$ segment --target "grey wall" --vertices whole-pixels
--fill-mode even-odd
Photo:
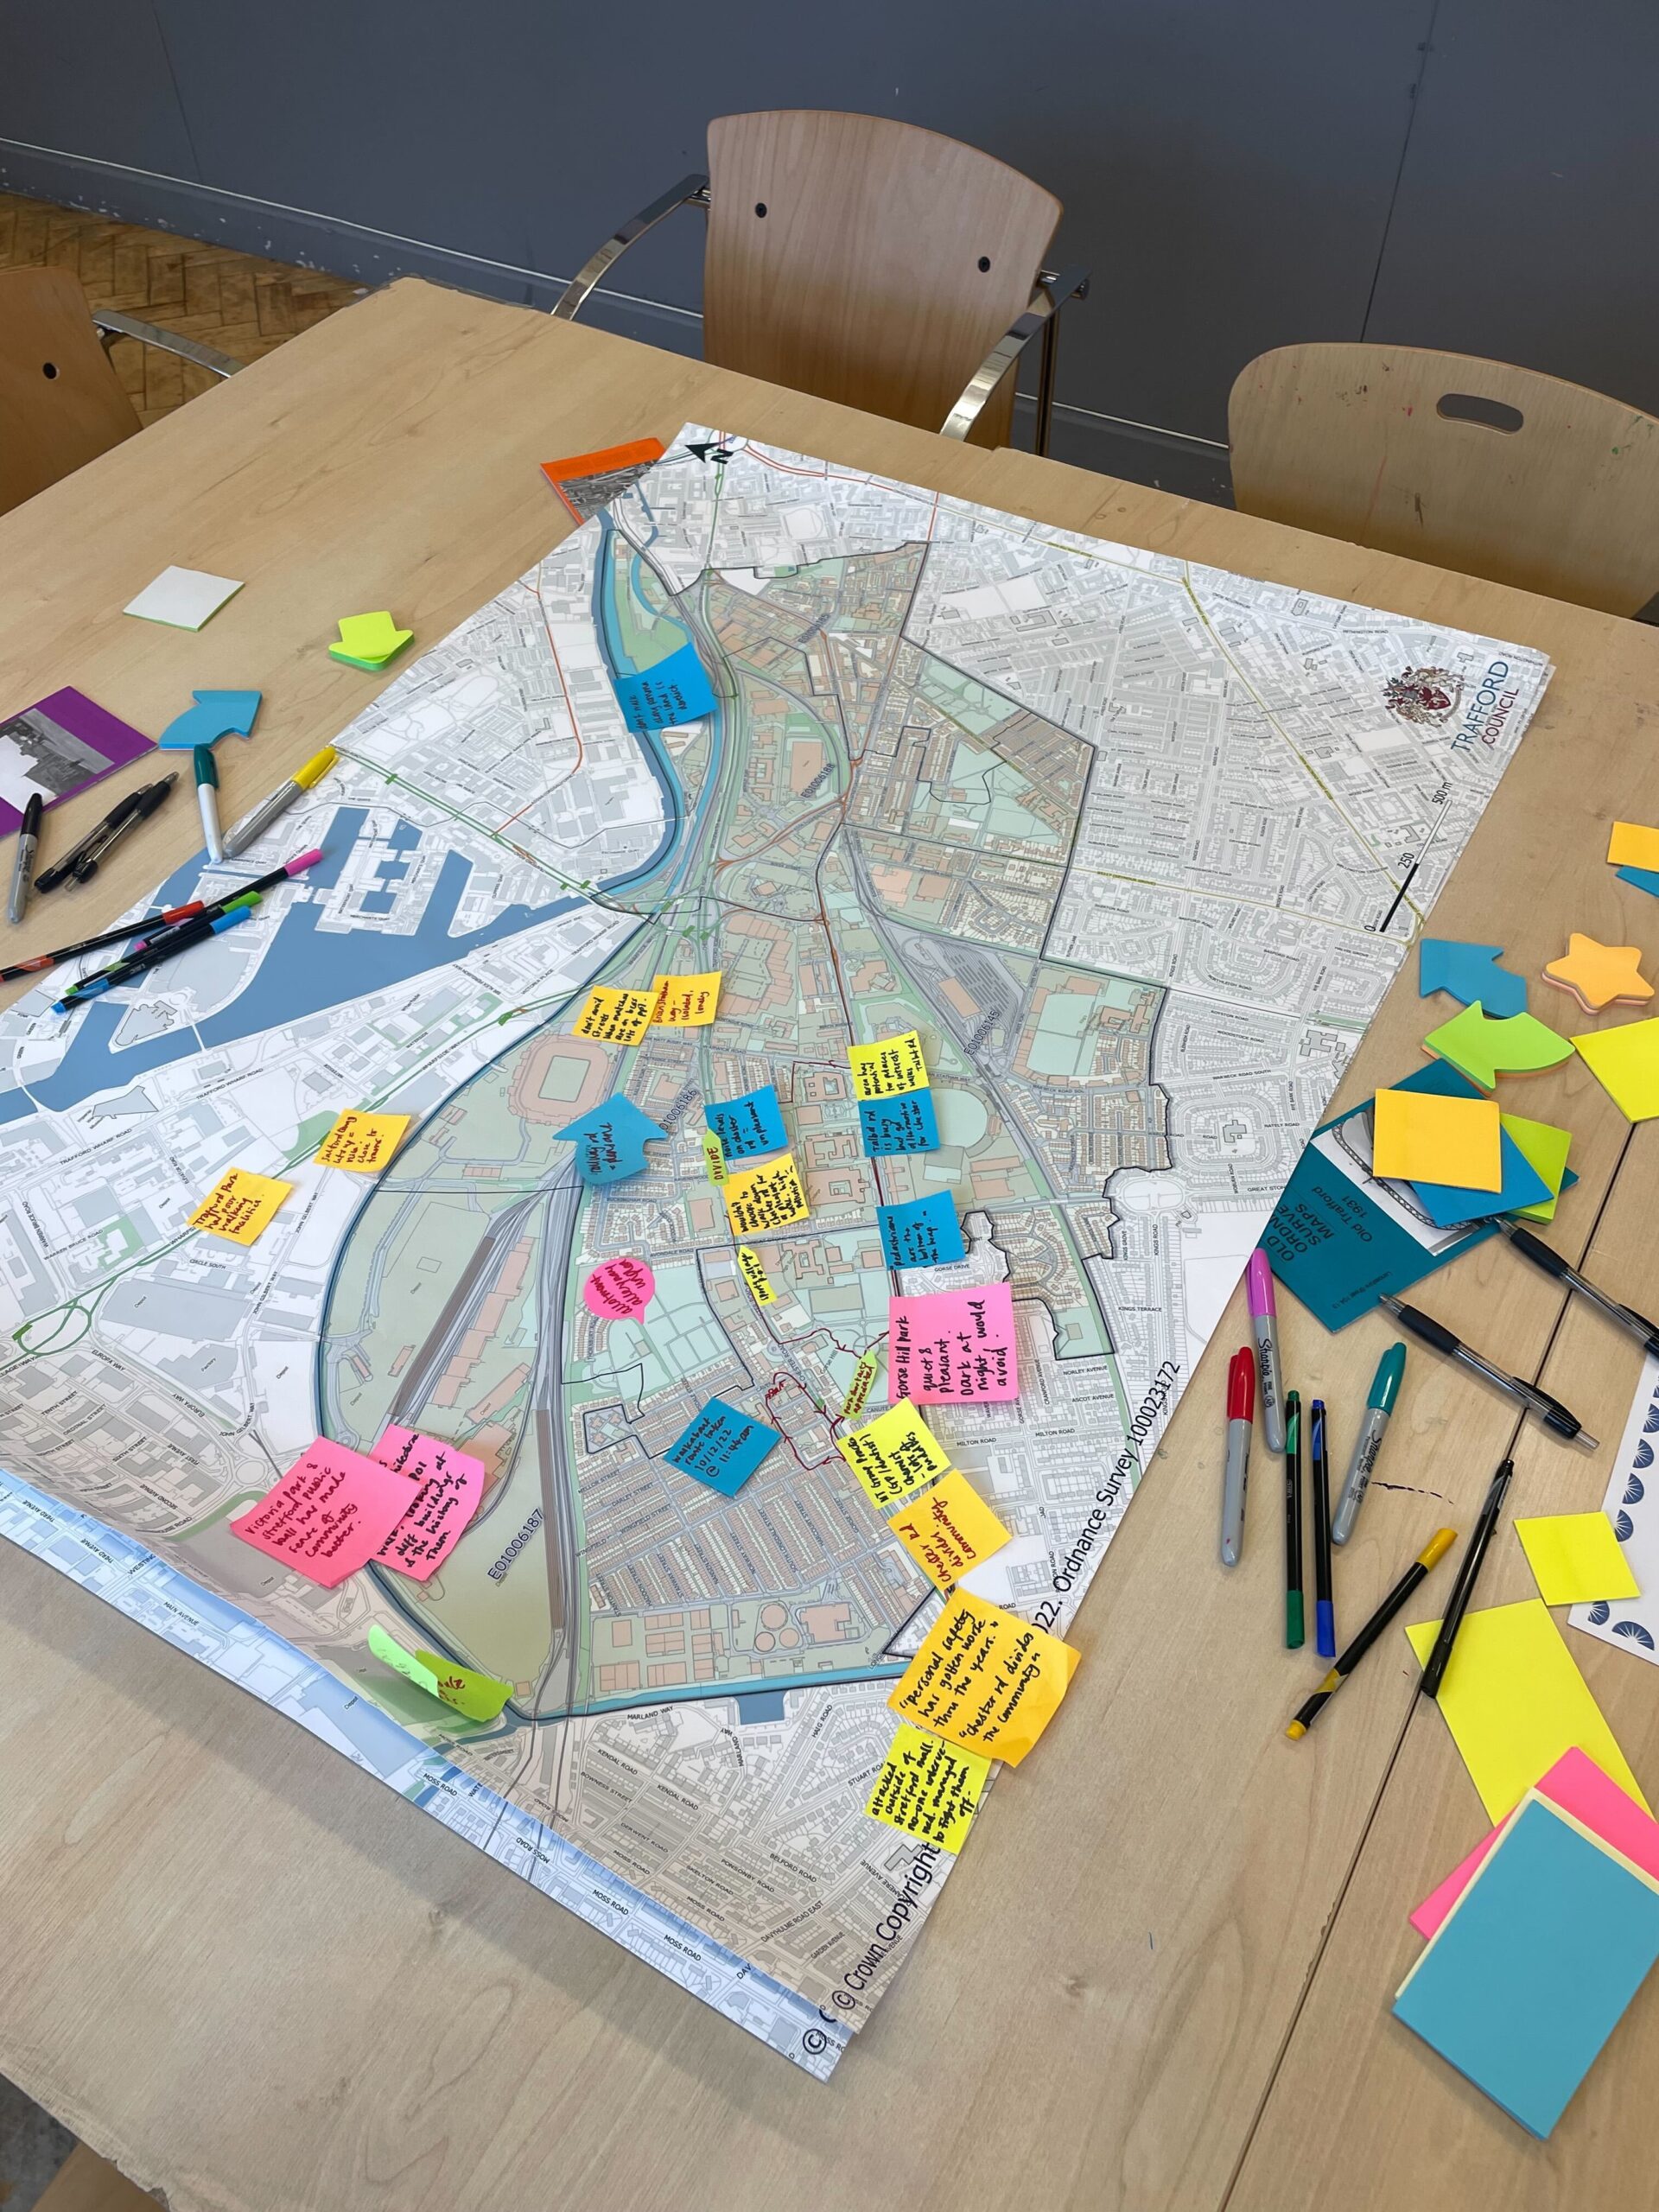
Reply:
[[[1259,350],[1295,339],[1367,335],[1461,347],[1545,366],[1659,410],[1659,304],[1644,268],[1658,180],[1659,8],[1637,0],[836,0],[835,4],[505,0],[0,0],[0,185],[376,281],[408,270],[543,305],[620,218],[702,159],[709,115],[795,104],[888,113],[975,142],[1043,181],[1066,203],[1057,254],[1093,265],[1093,297],[1068,315],[1055,448],[1065,459],[1213,497],[1225,495],[1225,397],[1235,372]],[[700,224],[684,214],[629,255],[590,320],[695,351]]]

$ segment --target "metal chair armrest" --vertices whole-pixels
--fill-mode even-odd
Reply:
[[[99,308],[92,311],[92,319],[106,351],[118,340],[127,337],[181,358],[221,378],[233,375],[245,365],[220,351],[138,319]]]
[[[628,247],[678,207],[686,205],[709,206],[709,176],[703,173],[691,173],[626,221],[582,266],[564,289],[550,313],[558,319],[574,320],[590,293]]]
[[[1028,344],[1040,331],[1043,340],[1037,408],[1035,450],[1039,455],[1047,452],[1052,408],[1059,310],[1070,299],[1087,297],[1090,273],[1079,266],[1058,272],[1040,270],[1028,306],[992,347],[942,425],[942,435],[964,440],[994,391],[1017,362]]]

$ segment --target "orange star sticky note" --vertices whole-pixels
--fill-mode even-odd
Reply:
[[[1379,1177],[1497,1192],[1502,1190],[1501,1121],[1495,1100],[1449,1097],[1414,1091],[1386,1090],[1376,1092],[1373,1103],[1373,1171]]]
[[[1570,932],[1567,954],[1544,966],[1545,979],[1572,992],[1586,1011],[1595,1012],[1612,1003],[1639,1003],[1654,997],[1653,987],[1639,974],[1640,949],[1634,946],[1609,946],[1583,933]]]

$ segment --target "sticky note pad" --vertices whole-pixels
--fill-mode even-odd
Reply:
[[[779,1159],[728,1173],[723,1192],[729,1225],[734,1236],[746,1236],[806,1220],[810,1210],[793,1155],[786,1153]]]
[[[1659,872],[1653,869],[1620,867],[1616,871],[1618,880],[1629,884],[1651,896],[1659,898]]]
[[[227,1524],[234,1535],[321,1587],[333,1588],[374,1557],[414,1502],[415,1487],[409,1478],[353,1449],[320,1438],[256,1504]]]
[[[431,1669],[417,1660],[377,1624],[371,1624],[366,1641],[371,1653],[384,1664],[409,1680],[435,1700],[439,1695],[437,1678]]]
[[[652,1001],[652,994],[630,988],[595,986],[589,993],[575,1025],[573,1034],[599,1041],[633,1047],[642,1041],[650,1026]]]
[[[902,1095],[926,1086],[929,1079],[918,1033],[913,1031],[869,1043],[852,1045],[848,1051],[855,1100],[878,1099]]]
[[[931,1088],[922,1088],[898,1096],[859,1101],[858,1107],[862,1147],[867,1156],[880,1157],[936,1150],[939,1139]]]
[[[404,647],[413,636],[412,630],[398,628],[390,613],[385,610],[365,614],[339,618],[339,644],[329,645],[331,655],[356,665],[377,671]]]
[[[683,1027],[708,1026],[715,1020],[722,978],[721,970],[690,976],[657,975],[652,984],[652,1024],[660,1027]]]
[[[1572,1048],[1567,1039],[1531,1014],[1523,1012],[1499,1020],[1491,1018],[1477,1003],[1430,1033],[1422,1039],[1425,1052],[1445,1059],[1487,1092],[1494,1089],[1500,1074],[1527,1075],[1557,1065],[1569,1057]]]
[[[1548,1194],[1545,1199],[1513,1208],[1516,1217],[1526,1222],[1547,1223],[1554,1218],[1565,1178],[1572,1134],[1564,1128],[1503,1112],[1499,1116],[1504,1131],[1544,1182]]]
[[[1659,828],[1615,821],[1611,827],[1606,858],[1609,865],[1630,867],[1649,871],[1659,870]]]
[[[777,1152],[786,1148],[788,1139],[775,1086],[767,1084],[730,1100],[710,1104],[705,1108],[705,1123],[720,1142],[725,1161],[737,1161]]]
[[[865,1808],[866,1813],[906,1834],[951,1853],[958,1852],[979,1805],[993,1763],[988,1757],[950,1745],[904,1722],[895,1733]]]
[[[348,1110],[340,1114],[315,1156],[319,1165],[363,1173],[375,1173],[390,1162],[410,1125],[410,1115],[365,1113]]]
[[[1598,1032],[1574,1036],[1571,1042],[1624,1114],[1633,1122],[1659,1116],[1659,1017],[1621,1025]]]
[[[554,1135],[556,1138],[575,1143],[577,1173],[585,1183],[601,1185],[642,1173],[649,1165],[644,1147],[648,1141],[666,1139],[667,1133],[624,1096],[616,1095]]]
[[[1646,1810],[1646,1800],[1542,1599],[1528,1599],[1465,1615],[1440,1688],[1438,1705],[1491,1820],[1501,1821],[1544,1772],[1571,1748],[1579,1748]],[[1426,1663],[1440,1625],[1437,1621],[1414,1624],[1405,1630],[1421,1664]]]
[[[779,1432],[716,1398],[710,1400],[664,1455],[670,1464],[726,1496],[734,1496],[757,1470],[780,1438]]]
[[[1549,1199],[1549,1184],[1531,1165],[1515,1140],[1501,1128],[1503,1118],[1500,1113],[1500,1185],[1496,1192],[1474,1190],[1451,1185],[1418,1180],[1411,1186],[1421,1206],[1435,1227],[1453,1228]],[[1495,1101],[1479,1102],[1494,1107]]]
[[[1570,933],[1567,954],[1545,965],[1544,978],[1570,992],[1586,1011],[1595,1012],[1614,1003],[1642,1003],[1654,997],[1653,986],[1640,974],[1641,949],[1632,945],[1611,946],[1575,931]]]
[[[1380,1178],[1418,1181],[1497,1193],[1502,1185],[1501,1126],[1497,1103],[1386,1089],[1376,1092],[1374,1101],[1373,1172]]]
[[[378,1562],[420,1582],[428,1580],[451,1552],[482,1502],[486,1477],[485,1462],[450,1444],[397,1425],[389,1425],[375,1445],[372,1457],[416,1485],[414,1497],[401,1520],[375,1554]]]
[[[878,1206],[878,1224],[887,1264],[892,1269],[954,1263],[966,1258],[966,1249],[955,1206],[948,1193],[938,1192],[906,1204]]]
[[[1503,1017],[1525,1010],[1527,988],[1525,978],[1497,966],[1504,950],[1502,946],[1425,938],[1420,940],[1420,996],[1443,992],[1466,1005],[1478,1002],[1491,1015]]]
[[[1071,1646],[995,1605],[960,1592],[943,1608],[887,1701],[902,1717],[962,1747],[1019,1764],[1036,1743],[1063,1699],[1081,1655]]]
[[[444,1656],[417,1648],[416,1659],[434,1674],[439,1698],[471,1720],[489,1721],[498,1718],[512,1692],[513,1685],[461,1664]]]
[[[189,1217],[188,1226],[243,1245],[251,1245],[268,1225],[294,1186],[290,1182],[238,1168],[229,1169]]]
[[[126,613],[172,626],[196,632],[243,587],[242,582],[181,567],[169,566],[124,607]]]
[[[1659,1888],[1580,1828],[1545,1799],[1529,1797],[1401,1988],[1394,2014],[1522,2125],[1541,2139],[1550,2133],[1659,1954]]]
[[[775,1302],[777,1294],[764,1263],[758,1253],[747,1246],[739,1246],[736,1250],[738,1271],[757,1305],[764,1306]]]
[[[1006,1283],[918,1296],[889,1299],[889,1361],[893,1390],[917,1404],[994,1402],[1013,1400],[1018,1396],[1017,1357],[1011,1290]]]
[[[1553,1606],[1637,1597],[1642,1594],[1606,1513],[1595,1511],[1575,1514],[1516,1518],[1515,1527],[1545,1604]]]
[[[890,1527],[923,1571],[941,1588],[948,1591],[1010,1541],[1011,1533],[961,1471],[952,1469],[930,1488],[923,1491],[892,1517]]]
[[[901,1398],[861,1429],[837,1440],[837,1446],[878,1510],[883,1510],[944,1474],[951,1467],[949,1455],[913,1404]]]

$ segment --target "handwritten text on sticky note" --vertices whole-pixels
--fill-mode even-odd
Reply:
[[[641,1042],[650,1027],[652,1000],[649,992],[595,985],[590,992],[575,1025],[574,1034],[593,1040],[633,1047]]]
[[[993,1763],[987,1756],[956,1747],[906,1723],[899,1724],[865,1808],[867,1813],[902,1832],[953,1853],[958,1852],[977,1808]]]
[[[960,1593],[941,1612],[887,1701],[899,1713],[953,1743],[1018,1764],[1032,1748],[1059,1706],[1080,1656],[1073,1648],[996,1606]]]
[[[966,1249],[954,1203],[943,1191],[903,1205],[878,1205],[878,1223],[887,1265],[892,1268],[923,1268],[958,1262],[966,1256]]]
[[[718,1138],[726,1161],[734,1162],[784,1150],[789,1142],[775,1086],[768,1084],[733,1099],[713,1103],[705,1108],[705,1119],[710,1131]]]
[[[760,1255],[748,1246],[738,1246],[736,1253],[738,1268],[757,1306],[767,1306],[776,1301],[776,1293]]]
[[[734,1496],[781,1440],[779,1432],[717,1398],[709,1401],[664,1455],[669,1464],[726,1496]]]
[[[734,1235],[751,1235],[807,1219],[810,1209],[793,1155],[786,1154],[776,1160],[729,1172],[724,1188],[727,1214]]]
[[[966,1476],[954,1468],[893,1516],[890,1526],[919,1567],[941,1589],[950,1589],[1010,1541],[1010,1532],[992,1509],[981,1499]]]
[[[861,1100],[888,1097],[915,1090],[928,1084],[928,1074],[918,1033],[913,1031],[870,1043],[852,1045],[849,1050],[855,1097]]]
[[[348,1110],[340,1114],[315,1157],[321,1166],[366,1173],[376,1173],[391,1160],[407,1130],[411,1116],[405,1115],[365,1113]]]
[[[998,1402],[1018,1396],[1018,1373],[1011,1289],[1006,1283],[914,1297],[893,1297],[889,1302],[889,1361],[893,1391],[918,1404]]]
[[[618,1094],[555,1134],[556,1139],[572,1141],[575,1147],[575,1164],[580,1179],[591,1185],[604,1185],[645,1172],[649,1164],[645,1147],[647,1141],[665,1139],[667,1133],[626,1096]]]
[[[950,1457],[914,1405],[900,1400],[858,1431],[837,1440],[838,1448],[879,1510],[884,1510],[945,1472],[950,1466]]]
[[[922,1088],[896,1097],[858,1101],[861,1144],[867,1156],[876,1158],[933,1151],[939,1147],[939,1135],[931,1088]]]
[[[446,1442],[397,1425],[388,1425],[375,1446],[373,1458],[418,1485],[412,1504],[376,1554],[377,1561],[419,1581],[427,1581],[452,1550],[481,1503],[486,1478],[485,1462]]]
[[[293,1184],[238,1167],[228,1170],[189,1217],[188,1226],[244,1245],[251,1245],[268,1225],[293,1187]]]
[[[512,1693],[512,1684],[462,1665],[446,1656],[417,1647],[416,1659],[435,1675],[438,1697],[470,1720],[488,1721],[497,1719]]]
[[[597,1318],[612,1320],[633,1319],[643,1312],[655,1293],[655,1274],[646,1262],[627,1255],[620,1255],[596,1265],[586,1279],[582,1292],[587,1309]]]
[[[705,1027],[715,1020],[722,977],[720,971],[688,976],[660,974],[654,978],[652,1017],[652,1025],[658,1027]]]
[[[412,1504],[416,1492],[410,1479],[367,1456],[328,1440],[318,1439],[259,1502],[228,1524],[232,1534],[321,1587],[333,1588],[374,1558]]]

